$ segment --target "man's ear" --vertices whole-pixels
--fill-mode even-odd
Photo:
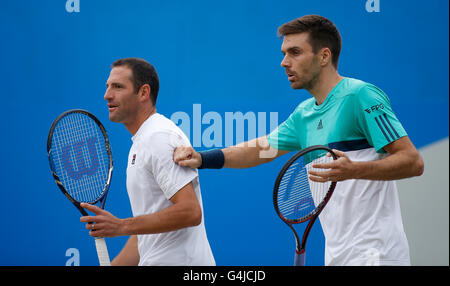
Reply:
[[[149,100],[151,100],[150,96],[151,92],[151,88],[149,84],[145,84],[141,86],[139,92],[139,98],[144,101]]]
[[[329,48],[325,47],[326,48],[322,48],[320,52],[320,62],[321,66],[325,66],[329,63],[331,63],[332,59],[332,54]]]

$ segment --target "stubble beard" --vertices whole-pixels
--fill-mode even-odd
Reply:
[[[305,80],[301,81],[298,81],[293,83],[292,86],[293,89],[304,89],[308,91],[314,89],[318,81],[320,73],[318,72],[314,74],[306,81]]]

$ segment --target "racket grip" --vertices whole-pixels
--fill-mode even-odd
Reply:
[[[296,250],[295,258],[294,262],[294,266],[305,266],[305,250],[298,251]]]
[[[106,244],[105,239],[102,237],[95,237],[95,243],[99,261],[100,266],[110,266],[110,260]]]

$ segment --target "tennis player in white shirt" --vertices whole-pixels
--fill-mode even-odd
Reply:
[[[129,153],[127,172],[127,189],[133,214],[132,218],[120,219],[110,213],[95,206],[87,204],[81,206],[96,214],[80,218],[82,222],[95,222],[95,224],[86,224],[86,228],[90,229],[90,235],[107,237],[130,236],[123,249],[112,262],[112,265],[215,265],[215,261],[208,241],[204,224],[202,200],[197,169],[177,166],[172,159],[174,147],[191,144],[183,132],[171,121],[157,112],[155,107],[159,86],[158,76],[153,66],[144,60],[135,58],[128,58],[115,61],[106,84],[107,88],[104,96],[109,109],[109,120],[122,123],[132,135],[133,143]]]

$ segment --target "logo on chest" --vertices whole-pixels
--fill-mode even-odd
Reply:
[[[131,165],[134,165],[135,163],[136,158],[136,154],[133,154],[132,161],[131,160]]]

